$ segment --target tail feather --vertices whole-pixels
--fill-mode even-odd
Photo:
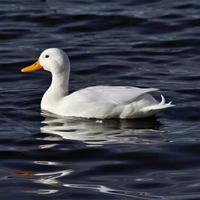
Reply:
[[[160,103],[151,105],[146,107],[142,109],[142,111],[148,113],[150,115],[152,115],[164,110],[168,108],[176,106],[173,104],[172,105],[172,101],[171,101],[167,103],[166,102],[164,96],[161,95],[161,101]]]
[[[161,100],[160,105],[164,105],[165,103],[165,99],[163,95],[161,95]]]

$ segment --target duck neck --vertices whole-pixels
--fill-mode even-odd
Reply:
[[[50,86],[43,96],[41,103],[41,107],[44,111],[45,110],[52,112],[56,112],[57,110],[58,101],[59,101],[68,94],[69,80],[69,70],[68,72],[58,73],[52,73],[52,81]]]
[[[61,98],[67,95],[68,94],[69,86],[69,72],[65,72],[61,73],[52,73],[52,81],[50,86],[48,90],[48,92],[56,98]]]

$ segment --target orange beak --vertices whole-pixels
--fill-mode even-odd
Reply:
[[[35,63],[22,69],[21,68],[21,72],[30,72],[37,71],[42,69],[44,68],[40,65],[39,61],[36,61]]]

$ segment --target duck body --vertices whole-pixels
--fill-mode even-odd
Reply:
[[[41,103],[41,109],[50,112],[63,116],[70,117],[92,118],[101,119],[113,118],[130,119],[148,117],[152,116],[159,112],[175,105],[170,103],[172,102],[166,103],[164,97],[161,95],[162,100],[159,103],[151,94],[151,93],[159,90],[155,88],[143,88],[124,86],[98,86],[88,87],[74,92],[68,95],[69,75],[70,71],[70,67],[69,60],[67,56],[61,49],[52,48],[44,51],[37,62],[37,68],[43,68],[51,72],[52,76],[52,81],[50,86],[43,96]],[[33,65],[26,68],[22,69],[23,72],[28,72],[32,71]]]
[[[150,93],[158,90],[159,89],[151,88],[145,89],[134,87],[112,86],[93,86],[95,87],[90,87],[79,90],[68,95],[60,98],[54,97],[55,93],[48,91],[44,95],[42,99],[41,106],[42,109],[56,114],[68,117],[94,118],[102,119],[111,118],[115,118],[128,119],[148,117],[154,115],[162,110],[172,106],[172,104],[165,104],[164,100],[159,103]]]

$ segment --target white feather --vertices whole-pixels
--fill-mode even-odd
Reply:
[[[163,105],[165,104],[165,99],[163,95],[161,95],[161,100],[160,104]]]

